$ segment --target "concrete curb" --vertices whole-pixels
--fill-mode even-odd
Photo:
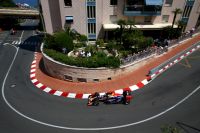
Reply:
[[[36,63],[37,56],[37,52],[35,52],[35,56],[31,66],[30,74],[30,78],[32,82],[36,87],[41,89],[43,91],[52,95],[59,96],[61,96],[69,98],[86,99],[87,99],[90,94],[72,93],[68,92],[64,92],[53,89],[49,88],[51,87],[46,86],[39,81],[37,79],[36,71],[36,67],[37,61]],[[158,75],[162,73],[168,69],[172,66],[179,62],[181,60],[189,55],[195,51],[200,48],[200,45],[197,45],[197,46],[191,49],[187,52],[186,52],[179,56],[174,60],[170,62],[162,68],[157,71],[151,75],[149,76],[147,76],[147,78],[134,85],[130,86],[126,88],[121,89],[117,89],[113,92],[120,94],[122,94],[124,90],[126,90],[135,91],[142,88],[146,85],[153,79],[157,77]],[[107,92],[101,92],[100,95],[103,95]]]

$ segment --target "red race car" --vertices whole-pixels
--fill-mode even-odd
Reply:
[[[100,96],[98,92],[97,92],[93,94],[88,97],[88,104],[86,105],[91,106],[98,106],[100,101],[101,102],[102,102],[106,104],[115,104],[119,103],[126,104],[124,105],[130,104],[132,98],[133,98],[131,94],[131,91],[124,91],[123,94],[117,94],[113,92],[109,92],[105,94],[102,96]]]

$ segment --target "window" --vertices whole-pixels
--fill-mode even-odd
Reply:
[[[65,22],[68,24],[73,23],[73,16],[65,16]]]
[[[152,17],[150,16],[145,16],[144,19],[144,23],[151,23],[151,21]]]
[[[162,22],[168,22],[169,18],[169,15],[163,15],[162,18]]]
[[[170,5],[172,5],[173,1],[174,0],[166,0],[165,3],[165,4]]]
[[[192,7],[190,6],[185,6],[182,17],[189,17],[190,13],[192,9]]]
[[[117,5],[117,0],[110,0],[110,5]]]
[[[88,23],[88,33],[91,34],[96,34],[96,24],[94,23]]]
[[[95,10],[96,12],[95,6],[87,6],[87,17],[90,18],[95,18],[96,17],[96,13]]]
[[[110,15],[110,21],[113,23],[117,23],[117,15]]]
[[[72,6],[72,0],[64,0],[65,7],[66,6]]]

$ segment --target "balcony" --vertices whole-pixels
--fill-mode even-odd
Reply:
[[[156,16],[161,15],[162,6],[163,4],[163,0],[126,0],[126,4],[124,8],[124,15],[127,16]]]
[[[194,4],[194,0],[190,0],[186,2],[186,6],[193,6]]]
[[[124,9],[124,15],[127,16],[156,16],[161,15],[162,6],[156,5],[148,5],[150,6],[142,5],[126,5]]]

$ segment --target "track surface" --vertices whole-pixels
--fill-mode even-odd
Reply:
[[[123,105],[106,105],[102,104],[98,107],[86,107],[86,100],[70,99],[53,96],[45,93],[34,87],[29,78],[30,67],[33,57],[35,46],[33,45],[19,45],[19,51],[5,83],[4,80],[16,52],[16,50],[13,46],[0,44],[0,84],[5,86],[0,88],[2,93],[0,96],[0,131],[3,133],[22,133],[26,132],[33,133],[42,133],[46,132],[51,133],[64,133],[71,132],[69,133],[78,132],[76,133],[85,132],[85,133],[92,132],[119,133],[124,132],[129,133],[157,133],[161,132],[160,127],[165,124],[169,124],[176,125],[176,122],[180,122],[198,129],[200,126],[200,90],[198,90],[185,101],[168,112],[164,113],[166,110],[173,106],[184,98],[194,90],[200,86],[200,49],[168,70],[154,80],[142,89],[134,92],[133,94],[134,98],[131,104],[127,106]],[[24,31],[22,40],[35,41],[39,41],[38,37],[29,37],[34,31]],[[29,118],[24,118],[15,112],[5,103],[5,99],[3,99],[2,94],[4,94],[6,99],[13,108]],[[142,121],[157,115],[163,111],[163,114],[150,120],[145,122],[141,122]],[[182,126],[189,132],[193,133],[196,131],[186,126]],[[102,128],[110,128],[111,126],[118,129],[102,130]],[[72,129],[89,130],[95,130],[93,131],[76,131]],[[12,37],[9,35],[7,40],[10,41]],[[19,37],[23,31],[18,31]],[[118,126],[126,126],[128,127],[118,128]],[[31,121],[30,119],[39,121],[37,122]],[[134,125],[135,122],[140,122],[139,124]],[[126,124],[132,124],[132,126],[128,126]],[[57,128],[50,126],[58,126]],[[50,125],[42,125],[45,124],[52,124]],[[39,123],[38,122],[43,122],[43,124]]]

